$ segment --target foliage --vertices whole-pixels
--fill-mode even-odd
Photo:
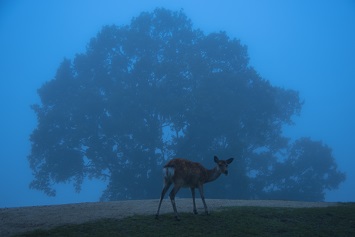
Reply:
[[[203,163],[207,166],[212,165],[212,157],[216,154],[222,158],[232,156],[238,159],[232,167],[229,178],[211,185],[214,191],[206,192],[209,197],[220,196],[235,198],[254,198],[287,192],[294,193],[303,189],[305,183],[312,182],[317,192],[309,200],[324,200],[324,189],[336,188],[344,179],[343,174],[339,172],[328,148],[306,139],[298,141],[283,158],[281,163],[278,157],[289,145],[288,139],[282,136],[282,127],[286,124],[292,124],[292,116],[299,114],[302,105],[297,92],[273,86],[265,80],[250,66],[246,46],[241,45],[239,40],[231,39],[223,32],[205,35],[202,31],[192,28],[192,22],[181,12],[173,12],[163,9],[157,9],[151,13],[143,13],[126,26],[105,26],[90,42],[85,53],[76,55],[73,61],[65,59],[59,67],[54,79],[45,83],[38,91],[42,103],[31,106],[37,115],[38,125],[31,135],[32,149],[28,159],[35,178],[29,187],[43,191],[49,195],[55,195],[54,183],[73,182],[76,190],[80,191],[81,184],[86,177],[107,180],[108,185],[102,196],[102,200],[141,198],[155,198],[159,196],[161,185],[161,165],[173,156],[185,157]],[[310,166],[316,173],[317,178],[314,182],[310,173],[298,175]],[[297,178],[286,177],[290,169]],[[308,148],[300,155],[299,149]],[[316,157],[311,156],[315,151]]]
[[[155,220],[152,216],[134,216],[119,220],[108,219],[77,225],[69,225],[56,228],[49,230],[39,230],[27,233],[21,236],[114,236],[354,236],[355,232],[355,204],[347,204],[333,207],[321,208],[279,208],[257,207],[234,207],[215,212],[208,216],[204,215],[194,215],[190,213],[182,213],[182,220],[178,222],[173,218],[171,214],[165,214],[159,220]]]
[[[313,141],[309,138],[301,138],[290,145],[286,155],[286,159],[281,161],[276,161],[276,159],[268,156],[269,154],[263,154],[260,158],[253,159],[255,172],[260,173],[251,179],[254,187],[253,194],[258,198],[271,199],[315,201],[324,200],[325,190],[330,190],[335,188],[346,178],[343,173],[337,171],[337,166],[332,155],[331,149],[320,142]],[[261,167],[258,162],[266,161],[269,163]]]

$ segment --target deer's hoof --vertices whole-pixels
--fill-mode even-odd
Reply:
[[[157,220],[159,219],[159,215],[157,213],[155,216],[156,221]]]
[[[179,216],[175,216],[175,220],[178,221],[180,221],[181,220]]]
[[[193,210],[193,212],[196,216],[198,214],[197,210]]]

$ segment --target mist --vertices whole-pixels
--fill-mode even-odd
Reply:
[[[85,178],[80,192],[76,193],[72,183],[55,184],[56,196],[50,197],[38,190],[30,189],[29,185],[34,178],[27,158],[31,151],[30,135],[37,126],[37,118],[30,106],[41,103],[37,90],[48,81],[53,79],[64,58],[73,60],[77,54],[85,53],[89,41],[106,25],[124,26],[128,24],[143,11],[150,12],[159,7],[174,11],[183,10],[195,29],[200,29],[206,34],[223,31],[231,38],[239,39],[241,43],[247,47],[250,63],[261,77],[278,87],[298,91],[303,104],[300,115],[293,118],[295,125],[285,126],[283,130],[284,135],[294,140],[303,137],[309,137],[316,141],[321,141],[330,148],[340,171],[346,173],[346,179],[338,188],[327,193],[324,201],[339,202],[355,201],[354,147],[355,141],[352,136],[355,131],[355,100],[353,92],[355,88],[355,3],[351,1],[332,2],[316,1],[309,2],[305,1],[290,2],[270,1],[266,2],[252,1],[159,1],[66,1],[55,2],[43,1],[30,2],[20,1],[2,1],[0,5],[0,82],[2,115],[0,119],[1,130],[0,139],[0,207],[8,207],[46,205],[98,201],[109,182]],[[203,163],[208,169],[213,167],[213,153]],[[238,166],[237,160],[230,166]],[[159,182],[157,190],[163,186]],[[157,199],[161,192],[156,192]],[[233,189],[238,190],[238,184]]]

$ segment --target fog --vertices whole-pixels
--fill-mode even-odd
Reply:
[[[29,189],[29,184],[33,178],[27,159],[31,149],[29,139],[30,135],[37,125],[36,115],[29,106],[40,102],[37,90],[47,81],[53,79],[60,64],[64,58],[73,59],[77,53],[84,53],[89,40],[97,34],[104,25],[126,25],[143,11],[152,11],[157,7],[163,7],[170,10],[182,10],[191,20],[194,28],[199,28],[206,33],[225,31],[228,36],[239,39],[241,43],[247,46],[251,64],[259,74],[273,85],[298,91],[304,103],[300,116],[294,118],[295,125],[284,129],[285,135],[295,139],[305,136],[324,142],[331,148],[339,169],[346,174],[346,181],[341,184],[338,190],[329,191],[326,196],[326,201],[355,201],[355,159],[354,155],[355,111],[355,2],[350,0],[336,1],[185,1],[135,1],[43,1],[0,1],[0,100],[2,112],[0,118],[1,131],[0,136],[0,207],[12,207],[98,201],[107,184],[97,180],[85,180],[81,192],[77,194],[71,184],[56,185],[57,193],[56,197],[49,197],[39,191]],[[155,197],[159,198],[160,192]]]

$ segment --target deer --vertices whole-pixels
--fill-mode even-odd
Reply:
[[[196,207],[195,198],[195,188],[198,188],[204,207],[205,213],[207,215],[209,215],[208,209],[205,200],[203,186],[206,183],[211,182],[217,179],[222,173],[228,176],[228,165],[232,162],[234,158],[230,158],[226,160],[221,160],[216,156],[214,156],[214,161],[217,165],[212,169],[207,169],[200,164],[201,163],[191,161],[186,159],[178,158],[173,159],[168,162],[163,168],[163,172],[164,186],[162,190],[159,203],[157,212],[154,218],[158,219],[161,206],[163,200],[166,193],[172,184],[174,185],[169,195],[172,205],[175,217],[176,220],[180,220],[179,214],[178,214],[175,202],[175,196],[181,188],[190,188],[192,196],[193,202],[193,213],[198,214]]]

